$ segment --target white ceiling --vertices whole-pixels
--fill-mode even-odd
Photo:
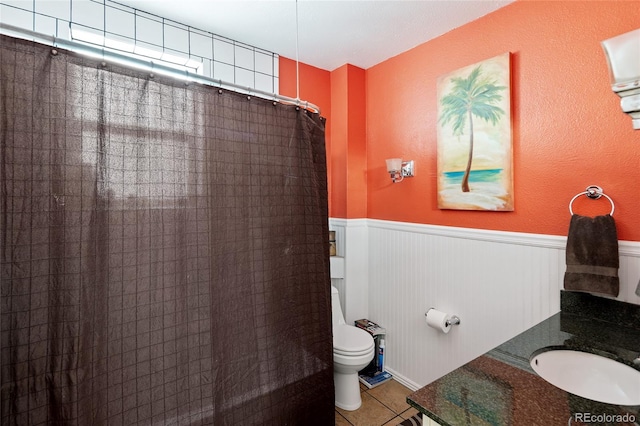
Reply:
[[[347,63],[366,69],[508,4],[515,0],[401,0],[390,1],[356,0],[221,0],[118,0],[123,4],[282,55],[319,68],[331,71]]]

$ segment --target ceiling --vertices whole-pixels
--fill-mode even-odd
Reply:
[[[282,55],[325,70],[331,71],[347,63],[366,69],[508,4],[515,0],[401,0],[390,1],[356,0],[145,0],[118,0],[123,4]]]

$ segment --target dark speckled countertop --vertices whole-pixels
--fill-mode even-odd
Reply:
[[[640,306],[585,294],[561,291],[561,312],[551,317],[408,396],[406,401],[422,413],[443,426],[480,425],[521,425],[562,426],[570,424],[627,425],[640,424],[640,406],[619,406],[597,402],[577,396],[553,386],[537,375],[529,365],[530,355],[543,348],[555,347],[585,351],[612,358],[640,370],[638,366],[633,365],[632,360],[640,354]],[[592,421],[581,423],[579,419]]]

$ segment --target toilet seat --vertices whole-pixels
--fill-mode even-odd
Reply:
[[[333,350],[334,354],[346,356],[360,356],[371,352],[374,346],[374,341],[370,334],[365,331],[354,326],[344,324],[333,327]]]
[[[333,352],[335,356],[336,355],[347,357],[357,357],[369,354],[373,352],[374,351],[374,347],[373,346],[367,350],[355,352],[351,351],[343,351],[335,350],[335,348]]]

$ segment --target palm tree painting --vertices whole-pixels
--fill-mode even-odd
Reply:
[[[443,209],[513,211],[512,148],[510,106],[510,54],[507,53],[455,71],[438,79],[438,207]]]

